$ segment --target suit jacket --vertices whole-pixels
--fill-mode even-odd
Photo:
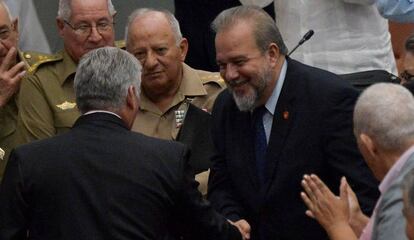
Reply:
[[[399,240],[406,240],[408,239],[405,233],[406,221],[404,217],[402,212],[403,206],[403,192],[401,186],[405,176],[414,168],[414,154],[412,154],[407,160],[394,180],[389,187],[382,195],[378,203],[375,216],[372,232],[372,240],[386,240],[390,239]]]
[[[352,130],[352,117],[354,104],[358,94],[347,82],[328,72],[308,66],[287,58],[288,64],[285,80],[276,108],[266,155],[266,183],[260,187],[256,169],[253,134],[251,123],[251,113],[239,111],[230,93],[226,90],[217,98],[213,111],[213,139],[216,150],[210,175],[209,190],[209,198],[216,209],[232,220],[244,218],[252,225],[252,240],[258,239],[259,229],[265,239],[279,240],[292,239],[298,240],[327,239],[324,231],[317,222],[305,216],[306,208],[300,197],[301,187],[301,180],[304,174],[314,173],[320,176],[332,190],[337,192],[341,176],[346,176],[352,187],[356,191],[363,209],[368,213],[372,210],[378,196],[377,183],[357,149]]]
[[[189,163],[192,169],[195,174],[208,170],[211,166],[211,158],[214,151],[214,148],[211,136],[211,116],[207,111],[202,110],[190,103],[187,110],[183,126],[182,125],[177,136],[177,141],[178,141],[187,145],[191,153],[189,159]]]
[[[18,148],[12,153],[0,191],[0,240],[15,239],[173,239],[182,230],[176,228],[177,215],[187,221],[185,227],[194,232],[198,232],[203,239],[241,239],[238,230],[227,223],[226,219],[215,212],[196,189],[197,185],[188,170],[186,149],[182,144],[151,138],[128,130],[120,119],[113,115],[105,113],[95,113],[80,117],[69,132],[56,137],[32,143]]]

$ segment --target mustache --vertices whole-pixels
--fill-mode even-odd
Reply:
[[[247,79],[241,78],[239,79],[238,79],[231,81],[227,82],[228,87],[233,88],[244,84],[248,82]]]

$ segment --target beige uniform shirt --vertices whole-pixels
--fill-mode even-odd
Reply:
[[[17,117],[18,113],[17,100],[17,93],[9,101],[6,105],[0,108],[0,154],[4,153],[3,157],[0,156],[0,178],[1,180],[6,164],[6,160],[7,160],[11,150],[14,145],[13,141],[14,137],[17,127]],[[32,52],[24,52],[18,51],[18,62],[21,61],[25,62],[27,74],[30,74],[30,71],[32,71],[32,66],[36,65],[36,63],[42,59],[47,57],[48,55]]]
[[[224,87],[224,82],[221,78],[219,73],[215,73],[204,71],[194,69],[185,64],[183,66],[183,78],[180,87],[168,109],[163,112],[145,96],[143,92],[141,94],[140,108],[132,128],[132,130],[150,136],[168,140],[175,140],[179,131],[180,123],[180,119],[176,119],[176,110],[186,110],[186,102],[190,102],[194,105],[209,112],[211,112],[215,99]],[[196,180],[200,183],[199,190],[205,195],[207,191],[208,172],[205,172],[196,176]]]
[[[142,133],[148,136],[169,140],[175,140],[179,131],[179,119],[177,123],[175,111],[184,107],[181,105],[187,101],[198,107],[207,111],[211,112],[215,99],[220,91],[223,89],[224,83],[219,74],[200,70],[195,70],[184,63],[183,70],[183,78],[180,87],[171,104],[166,111],[163,112],[145,96],[142,91],[141,96],[140,109],[131,130]]]

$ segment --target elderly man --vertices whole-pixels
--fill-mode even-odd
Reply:
[[[216,208],[228,218],[252,227],[252,239],[327,239],[323,229],[304,215],[305,207],[299,196],[301,189],[300,184],[303,174],[314,171],[325,177],[330,186],[336,186],[343,174],[347,176],[361,198],[361,203],[366,211],[372,210],[377,196],[376,182],[359,153],[352,135],[352,109],[358,94],[349,84],[331,73],[305,65],[286,57],[287,51],[280,34],[273,19],[260,8],[251,6],[243,6],[225,10],[214,20],[213,25],[217,33],[215,41],[218,65],[229,90],[221,93],[216,100],[213,111],[213,137],[216,150],[210,176],[208,196]]]
[[[302,193],[302,197],[309,209],[307,213],[310,217],[316,218],[325,229],[332,240],[347,239],[369,239],[381,239],[385,240],[394,239],[407,239],[404,233],[405,224],[402,213],[403,203],[403,195],[401,189],[401,183],[404,177],[414,166],[414,99],[411,93],[399,85],[380,83],[372,86],[362,93],[355,107],[354,116],[354,130],[360,150],[376,178],[382,182],[379,187],[381,195],[373,214],[370,219],[362,214],[357,204],[357,200],[352,198],[349,205],[354,207],[349,211],[348,206],[348,196],[354,196],[344,180],[341,185],[340,198],[336,198],[319,178],[315,175],[305,176],[303,184],[307,194]]]
[[[19,113],[17,139],[17,144],[29,142],[35,139],[42,139],[59,134],[68,130],[79,116],[74,99],[73,83],[76,67],[81,57],[86,53],[94,49],[106,46],[114,46],[114,20],[115,10],[112,4],[111,0],[60,0],[57,21],[58,30],[64,42],[64,50],[39,62],[36,70],[22,83],[19,101],[20,108]]]
[[[20,82],[27,70],[31,71],[30,66],[44,56],[34,53],[24,53],[18,50],[17,47],[19,34],[18,29],[18,19],[12,17],[6,4],[1,0],[0,3],[0,180],[4,169],[7,157],[9,155],[12,145],[12,137],[16,130],[17,120],[17,114],[18,110],[16,102],[16,97],[20,86]]]
[[[166,11],[160,11],[149,9],[138,9],[130,15],[127,29],[126,44],[127,50],[135,56],[141,63],[143,67],[142,80],[141,106],[132,130],[154,137],[171,140],[177,140],[188,144],[191,150],[190,164],[196,174],[206,170],[210,167],[210,158],[212,151],[212,144],[210,134],[210,116],[207,112],[211,111],[214,100],[222,88],[219,74],[193,69],[184,63],[188,47],[188,42],[181,34],[179,24],[173,15]],[[207,173],[197,176],[201,183],[200,190],[205,194],[207,182]]]
[[[0,240],[23,239],[75,239],[79,240],[88,239],[175,239],[175,234],[183,230],[174,228],[177,214],[188,220],[187,228],[196,228],[199,236],[194,236],[190,239],[242,239],[240,232],[223,217],[214,211],[197,190],[186,163],[188,153],[182,144],[152,138],[129,131],[135,119],[139,103],[140,77],[140,65],[132,55],[123,50],[112,47],[105,47],[86,54],[80,62],[74,81],[76,102],[83,115],[76,121],[72,130],[65,134],[19,147],[12,153],[0,191]]]

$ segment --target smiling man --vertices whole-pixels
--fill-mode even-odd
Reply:
[[[208,191],[208,198],[216,208],[229,219],[246,228],[251,227],[251,239],[268,240],[302,239],[315,240],[328,239],[323,229],[304,215],[305,207],[300,198],[302,175],[313,170],[326,178],[329,185],[337,186],[341,176],[346,175],[357,191],[364,209],[368,211],[372,210],[377,196],[376,182],[359,153],[352,133],[352,110],[358,94],[348,83],[332,73],[302,64],[286,56],[287,50],[275,22],[268,14],[258,7],[242,6],[223,11],[212,23],[216,32],[215,44],[217,53],[216,58],[222,75],[229,89],[218,96],[213,109],[213,139],[216,152],[211,170]]]
[[[20,108],[19,113],[17,139],[18,144],[29,142],[33,140],[47,138],[66,131],[71,127],[80,114],[76,108],[74,91],[73,90],[73,81],[77,65],[81,57],[86,53],[94,49],[106,46],[114,46],[114,16],[116,12],[112,4],[111,0],[60,0],[59,5],[58,15],[56,20],[59,33],[63,39],[64,45],[64,50],[39,62],[35,71],[23,81],[21,88],[22,95],[19,99]]]

